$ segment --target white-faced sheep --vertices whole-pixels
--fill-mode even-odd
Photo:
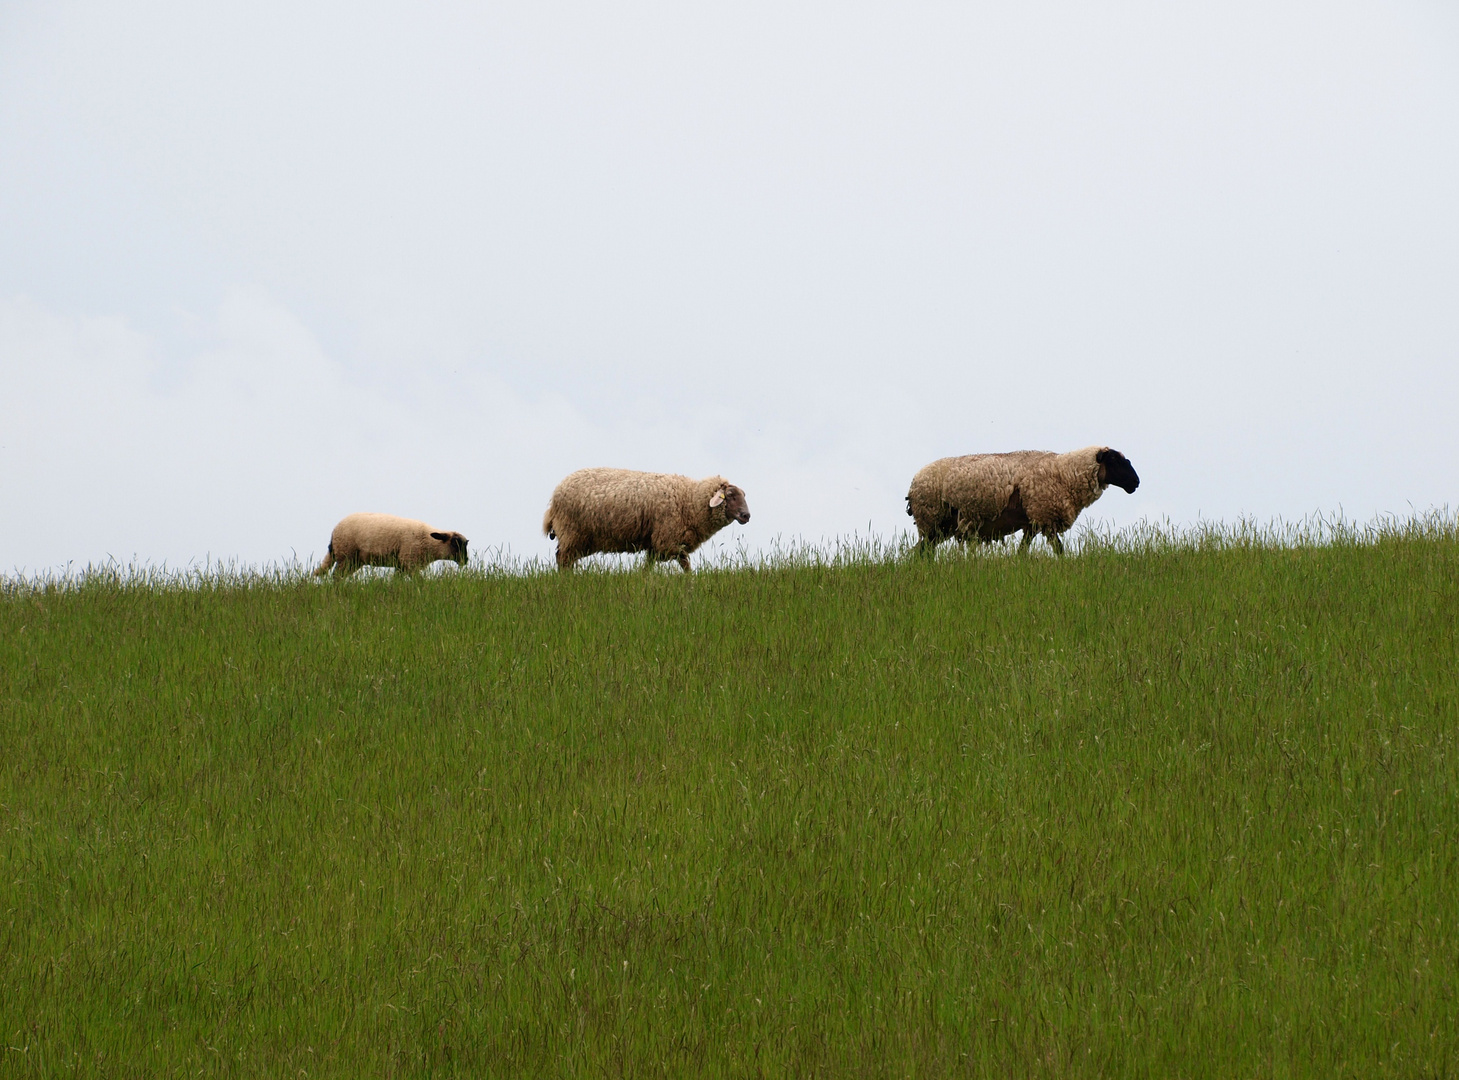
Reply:
[[[675,559],[686,573],[690,570],[689,555],[729,522],[749,523],[750,517],[744,491],[718,475],[697,481],[685,476],[608,468],[590,468],[571,473],[555,488],[543,520],[543,533],[558,542],[556,558],[559,569],[569,569],[580,559],[599,552],[620,553],[647,552],[646,564]]]
[[[334,527],[326,557],[314,573],[318,577],[333,568],[336,575],[349,576],[364,566],[394,567],[398,572],[413,573],[438,560],[451,560],[463,566],[467,563],[467,538],[458,532],[436,530],[424,522],[381,513],[355,513],[344,518]]]
[[[916,473],[907,496],[907,513],[912,516],[919,532],[918,551],[927,553],[949,537],[966,542],[994,542],[1022,529],[1021,551],[1027,549],[1036,535],[1045,535],[1056,554],[1063,554],[1061,534],[1070,528],[1081,511],[1097,500],[1111,483],[1132,494],[1140,481],[1128,458],[1110,447],[1094,446],[1062,454],[1032,451],[944,458],[930,464]]]

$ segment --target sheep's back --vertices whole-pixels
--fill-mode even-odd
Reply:
[[[403,544],[424,540],[432,529],[426,522],[380,513],[354,513],[342,519],[333,532],[331,542],[337,556],[344,555],[364,558],[393,556],[398,554]]]
[[[1019,451],[1006,453],[969,455],[950,459],[941,476],[941,496],[947,504],[957,509],[965,519],[987,521],[997,518],[1009,501],[1015,487],[1020,485],[1021,477],[1030,464],[1056,455],[1035,451]]]
[[[577,471],[565,478],[554,491],[551,502],[551,517],[559,534],[565,529],[598,537],[628,539],[651,533],[655,521],[664,513],[678,513],[687,493],[693,490],[696,482],[682,475],[653,473],[611,468],[591,468]]]

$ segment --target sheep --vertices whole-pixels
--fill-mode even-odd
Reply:
[[[645,568],[659,561],[676,560],[685,573],[690,572],[689,555],[729,522],[749,523],[750,516],[744,491],[718,475],[697,481],[685,476],[608,468],[592,468],[576,471],[562,480],[553,492],[543,520],[543,534],[558,541],[556,559],[559,569],[567,570],[584,557],[601,552],[625,553],[646,552]]]
[[[345,517],[334,527],[326,557],[313,574],[320,577],[333,568],[336,576],[348,577],[365,565],[396,568],[397,573],[413,573],[438,560],[451,560],[462,566],[466,566],[468,539],[458,532],[435,530],[424,522],[381,513],[355,513]]]
[[[1021,552],[1028,549],[1036,535],[1043,534],[1057,554],[1063,555],[1062,533],[1070,528],[1081,511],[1097,500],[1111,483],[1132,494],[1140,481],[1128,459],[1120,452],[1104,446],[1093,446],[1063,454],[1034,451],[941,458],[916,473],[907,496],[907,514],[913,518],[919,533],[918,553],[928,553],[944,540],[955,536],[960,542],[993,542],[1022,529]]]

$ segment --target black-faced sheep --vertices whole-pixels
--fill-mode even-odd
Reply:
[[[468,539],[458,532],[436,530],[424,522],[380,513],[355,513],[344,518],[334,527],[326,557],[314,572],[317,577],[333,569],[336,575],[349,576],[365,565],[395,568],[398,572],[413,573],[438,560],[450,560],[466,566]]]
[[[1061,534],[1070,528],[1081,511],[1097,500],[1111,483],[1132,494],[1140,481],[1128,458],[1110,447],[1094,446],[1062,454],[1033,451],[943,458],[917,472],[907,496],[907,513],[914,518],[919,534],[918,552],[928,553],[944,540],[954,537],[963,542],[991,542],[1022,530],[1021,550],[1026,550],[1036,535],[1045,535],[1056,554],[1063,554]]]
[[[599,552],[622,553],[647,552],[647,563],[675,560],[685,572],[690,571],[689,555],[729,522],[749,523],[750,517],[744,491],[718,475],[697,481],[686,476],[594,467],[572,473],[555,488],[543,520],[543,534],[558,541],[556,560],[560,569],[569,569],[580,559]]]

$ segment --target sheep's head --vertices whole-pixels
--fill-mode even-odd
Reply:
[[[446,548],[448,553],[445,557],[462,566],[467,565],[467,551],[468,539],[458,532],[435,531],[430,534],[432,538],[442,543]]]
[[[743,525],[749,523],[750,517],[745,493],[735,485],[726,483],[717,488],[712,495],[709,502],[711,508],[722,507],[726,522],[735,521]]]
[[[1140,480],[1129,460],[1117,450],[1106,448],[1101,450],[1095,455],[1099,470],[1099,481],[1102,487],[1111,484],[1120,487],[1128,493],[1133,493],[1139,485]]]

